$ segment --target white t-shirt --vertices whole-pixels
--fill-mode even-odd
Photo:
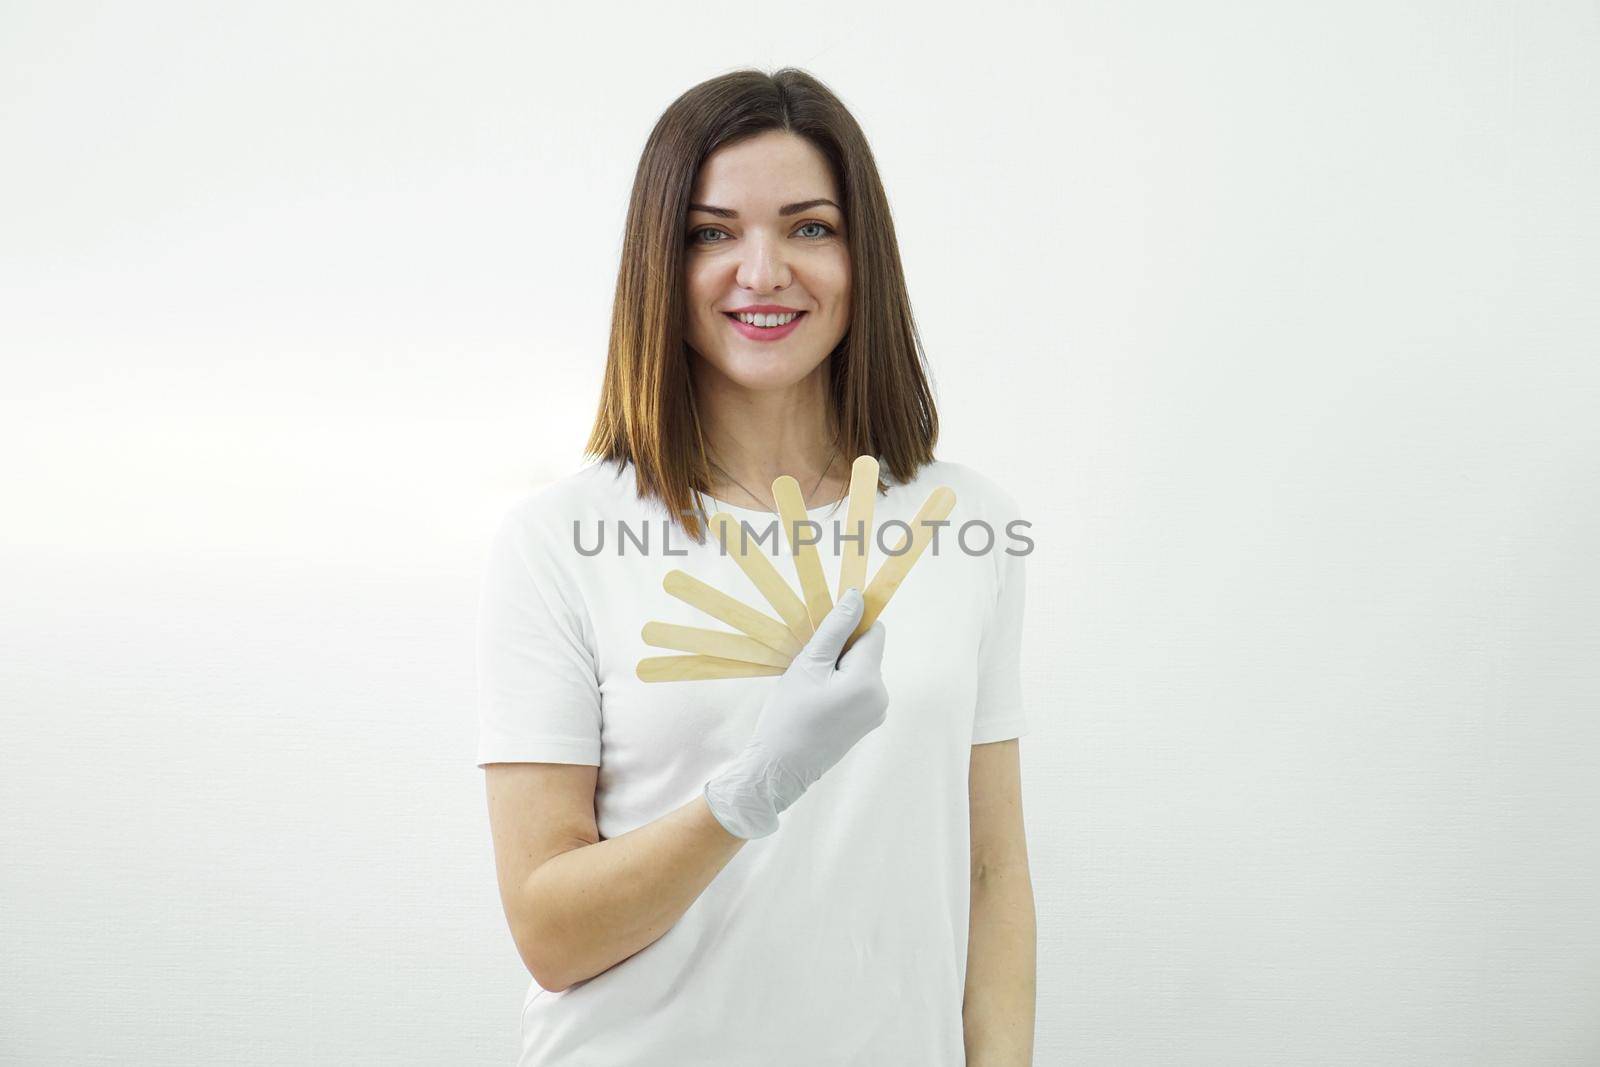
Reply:
[[[664,936],[607,970],[557,993],[531,983],[522,1018],[523,1067],[918,1065],[941,1067],[964,1064],[962,1012],[969,922],[970,834],[968,775],[971,745],[1017,737],[1026,731],[1019,665],[1026,553],[1034,544],[1012,496],[972,468],[940,460],[877,497],[868,579],[907,527],[927,495],[942,484],[955,490],[955,508],[880,616],[887,630],[882,670],[890,701],[886,717],[782,815],[776,833],[747,842]],[[596,817],[601,839],[617,837],[690,803],[743,746],[777,677],[644,683],[634,673],[641,657],[685,654],[644,644],[640,630],[648,620],[732,630],[663,590],[663,576],[678,568],[773,616],[777,615],[712,532],[701,546],[669,521],[663,503],[637,497],[633,467],[599,460],[521,499],[507,513],[493,541],[483,585],[478,637],[481,730],[477,761],[597,764]],[[706,498],[706,514],[724,509],[766,540],[759,545],[797,591],[799,585],[777,515]],[[809,509],[824,531],[818,549],[834,596],[847,502]]]

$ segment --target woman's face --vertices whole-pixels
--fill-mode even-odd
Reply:
[[[785,131],[770,131],[718,150],[705,159],[694,186],[686,225],[687,343],[714,369],[742,387],[761,390],[788,387],[810,375],[842,339],[849,325],[851,274],[841,197],[825,159],[807,140]],[[799,315],[787,326],[746,325],[735,320],[734,311],[762,307]]]

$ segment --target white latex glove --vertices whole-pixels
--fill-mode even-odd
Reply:
[[[747,839],[767,836],[778,828],[778,817],[862,737],[885,721],[889,697],[880,672],[885,635],[882,621],[875,621],[841,659],[839,653],[864,611],[860,590],[851,586],[824,618],[804,648],[793,659],[764,703],[755,729],[744,750],[703,788],[706,801],[715,817],[730,834]]]

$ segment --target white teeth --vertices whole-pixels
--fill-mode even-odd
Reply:
[[[767,314],[759,313],[755,314],[735,313],[738,320],[747,324],[768,328],[785,325],[797,317],[798,313],[776,314]]]

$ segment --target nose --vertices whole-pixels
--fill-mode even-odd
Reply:
[[[755,233],[745,242],[745,249],[739,265],[736,280],[741,287],[761,292],[771,292],[787,287],[791,279],[791,270],[786,258],[782,239],[762,233]]]

